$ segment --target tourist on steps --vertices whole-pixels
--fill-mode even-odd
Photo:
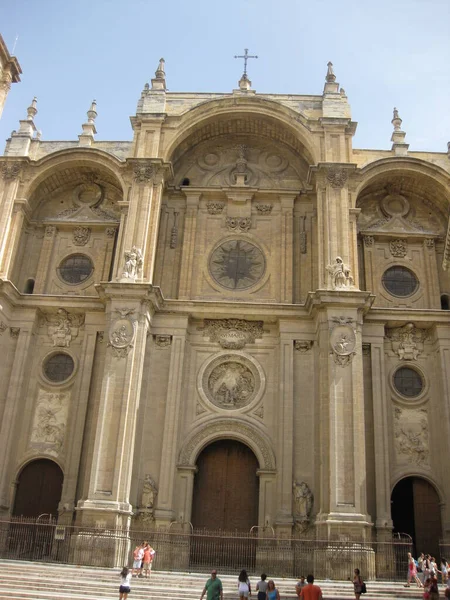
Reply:
[[[221,580],[217,576],[217,571],[213,570],[211,573],[211,576],[207,581],[201,595],[200,600],[202,600],[205,594],[207,594],[207,600],[223,600],[223,588]]]
[[[132,576],[132,574],[127,567],[124,567],[120,574],[121,580],[121,584],[119,590],[119,600],[126,600],[128,595],[131,590],[130,584]]]
[[[322,591],[320,587],[314,584],[314,576],[310,573],[307,577],[307,583],[302,589],[300,594],[300,598],[304,600],[322,600],[323,596],[322,595]]]
[[[280,600],[280,596],[278,590],[275,586],[275,584],[273,580],[269,580],[267,589],[266,594],[266,596],[267,600]]]
[[[265,573],[264,573],[262,574],[261,575],[261,580],[257,583],[256,587],[257,595],[257,600],[266,600],[266,593],[268,585],[268,582],[266,582],[266,577],[267,577]]]
[[[240,573],[238,579],[238,590],[240,599],[244,599],[248,598],[251,593],[251,587],[246,570],[244,568]]]

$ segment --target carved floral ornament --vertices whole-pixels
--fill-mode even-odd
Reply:
[[[417,360],[424,349],[424,342],[427,338],[429,333],[428,330],[422,328],[418,328],[412,323],[408,323],[401,327],[386,329],[386,335],[391,341],[392,345],[392,349],[398,356],[400,360]]]
[[[394,428],[395,448],[398,461],[416,465],[420,467],[428,466],[429,462],[429,438],[428,415],[426,408],[414,409],[407,409],[396,406],[394,409]]]
[[[208,202],[207,205],[207,210],[209,214],[213,215],[220,214],[222,213],[225,206],[225,204],[221,202]]]
[[[1,168],[2,178],[6,181],[14,180],[20,176],[21,171],[21,167],[20,163],[16,162],[17,163],[3,163]]]
[[[108,336],[109,338],[108,347],[112,348],[113,355],[117,358],[125,358],[133,347],[133,343],[135,336],[135,321],[130,317],[135,311],[131,309],[118,309],[120,316],[111,323]]]
[[[219,343],[222,348],[227,349],[242,349],[247,343],[255,343],[255,340],[263,337],[263,321],[248,321],[240,319],[205,319],[202,330],[205,337],[209,337],[211,342]]]
[[[401,258],[405,257],[408,251],[408,245],[406,239],[398,239],[390,241],[389,245],[390,251],[392,256],[396,257]]]
[[[356,333],[354,329],[351,325],[354,319],[342,317],[335,317],[331,320],[335,323],[330,332],[330,339],[331,353],[336,364],[342,367],[345,367],[351,364],[354,356],[355,356],[356,340]]]
[[[73,241],[74,245],[79,246],[86,245],[90,238],[91,232],[91,228],[80,226],[76,226],[73,232]]]
[[[332,167],[327,169],[326,174],[327,180],[333,188],[343,188],[347,181],[348,177],[348,171],[345,169]]]
[[[246,232],[250,230],[252,224],[250,217],[226,217],[226,225],[229,230],[235,232]]]
[[[61,307],[55,314],[47,313],[41,315],[40,326],[47,326],[48,337],[53,341],[53,347],[58,347],[69,348],[71,343],[78,335],[80,327],[84,326],[85,315],[83,314],[70,313]]]

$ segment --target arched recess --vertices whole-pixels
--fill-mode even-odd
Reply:
[[[223,99],[208,101],[192,109],[181,117],[181,122],[177,130],[177,135],[171,139],[163,151],[163,160],[175,162],[180,154],[184,152],[186,147],[191,147],[199,142],[235,131],[229,127],[229,122],[240,121],[239,126],[251,128],[241,132],[255,133],[263,137],[279,140],[299,155],[304,157],[310,165],[318,163],[317,149],[312,136],[306,125],[307,121],[302,115],[287,108],[274,101],[262,98],[248,98],[232,97]],[[262,127],[256,128],[256,119],[260,120]]]
[[[36,518],[43,514],[57,517],[58,511],[58,507],[61,497],[64,476],[62,471],[58,464],[51,460],[47,459],[37,459],[25,465],[18,475],[13,511],[13,516],[23,516],[32,518]]]
[[[416,556],[422,552],[429,553],[437,558],[439,554],[439,541],[442,537],[441,505],[439,493],[435,486],[427,478],[413,475],[400,479],[393,488],[391,498],[391,515],[393,523],[394,533],[407,533],[413,540]]]
[[[271,446],[267,440],[267,434],[264,434],[251,424],[232,419],[218,419],[197,428],[189,435],[183,444],[180,451],[178,465],[181,467],[195,467],[196,461],[200,453],[207,445],[216,440],[229,439],[240,441],[247,445],[254,453],[258,460],[259,468],[263,470],[274,471],[276,467],[275,455]]]

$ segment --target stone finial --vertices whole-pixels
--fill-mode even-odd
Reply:
[[[93,100],[87,113],[88,121],[82,125],[82,132],[79,136],[79,145],[84,146],[91,146],[94,140],[94,135],[96,134],[95,121],[97,114],[96,107],[97,107],[95,99]]]
[[[155,78],[151,79],[152,87],[151,85],[152,90],[159,90],[166,91],[165,66],[165,61],[162,57],[159,62],[158,66],[155,72]]]
[[[251,88],[251,82],[248,77],[247,74],[243,74],[241,78],[238,83],[240,91],[249,91]]]
[[[336,77],[333,70],[333,64],[332,62],[328,62],[327,65],[328,68],[327,69],[326,81],[330,83],[332,83],[336,81]]]
[[[31,104],[27,109],[27,121],[33,122],[34,118],[37,113],[38,112],[36,107],[37,103],[37,97],[34,97]]]
[[[394,107],[393,112],[393,118],[391,122],[394,127],[394,130],[391,137],[392,145],[392,149],[396,155],[402,156],[406,155],[410,144],[405,143],[406,134],[401,128],[402,120],[399,115],[398,109]]]

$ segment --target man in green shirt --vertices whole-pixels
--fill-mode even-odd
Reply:
[[[200,600],[202,600],[206,592],[207,594],[207,600],[223,600],[223,591],[221,579],[217,578],[217,571],[213,570],[211,573],[211,578],[207,580],[205,586],[201,595]]]

